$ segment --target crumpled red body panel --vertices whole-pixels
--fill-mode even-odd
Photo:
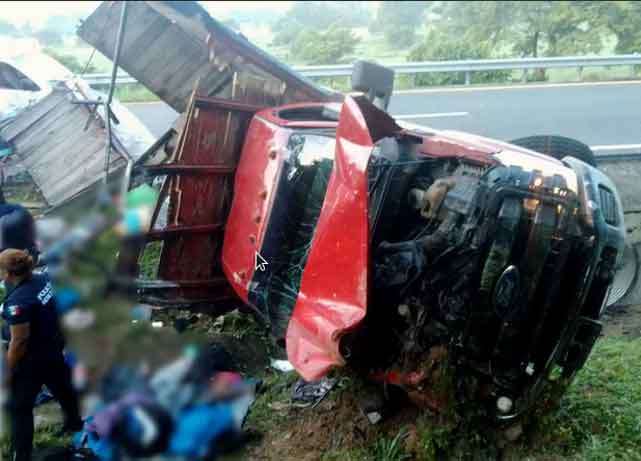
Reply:
[[[327,373],[332,366],[344,364],[339,349],[339,340],[344,333],[358,326],[365,316],[367,307],[369,254],[368,194],[367,167],[373,145],[366,122],[356,102],[350,97],[345,98],[336,135],[336,147],[334,168],[330,180],[301,283],[298,298],[288,328],[286,339],[288,358],[302,376],[309,381],[318,379]]]

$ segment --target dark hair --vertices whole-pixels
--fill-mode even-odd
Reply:
[[[14,249],[6,249],[0,253],[0,268],[4,269],[11,275],[18,277],[23,277],[31,275],[34,265],[34,261],[31,255],[27,251]]]

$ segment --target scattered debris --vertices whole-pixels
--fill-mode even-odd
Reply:
[[[306,406],[316,407],[328,394],[337,383],[337,379],[333,379],[325,377],[318,381],[312,382],[307,382],[301,378],[293,387],[292,392],[292,401],[297,402]]]
[[[379,423],[382,419],[383,418],[381,413],[377,412],[370,412],[366,414],[366,416],[370,423],[374,425]]]
[[[272,359],[270,362],[270,365],[273,369],[286,373],[294,371],[295,369],[291,363],[289,361],[285,360]]]

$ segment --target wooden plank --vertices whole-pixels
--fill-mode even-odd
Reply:
[[[289,101],[328,100],[331,95],[303,78],[226,28],[212,18],[194,2],[129,2],[129,14],[121,58],[121,67],[179,112],[183,112],[187,107],[189,94],[196,81],[200,81],[201,92],[208,95],[228,94],[229,85],[227,81],[233,72],[241,71],[263,81],[262,86],[268,97],[263,102],[279,100],[286,87]],[[104,3],[85,21],[78,34],[108,56],[112,56],[116,39],[117,19],[113,13],[118,9]]]
[[[64,98],[64,92],[54,91],[36,104],[22,111],[16,119],[1,130],[0,132],[5,139],[10,140],[14,139],[27,130],[35,123],[56,107],[55,106],[63,102]]]
[[[102,177],[104,166],[105,131],[94,121],[87,131],[83,131],[88,118],[87,110],[82,106],[73,104],[65,97],[60,98],[58,93],[57,104],[47,113],[14,139],[17,153],[23,165],[29,172],[44,197],[50,205],[57,206],[89,187]],[[122,167],[124,160],[117,152],[113,152],[109,171]],[[46,107],[50,107],[51,101],[47,101]],[[33,119],[33,114],[24,115]]]

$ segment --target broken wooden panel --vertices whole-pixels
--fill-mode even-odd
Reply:
[[[226,281],[221,266],[221,256],[224,228],[232,198],[233,179],[247,128],[253,115],[261,107],[252,104],[194,96],[188,112],[185,126],[177,142],[177,147],[169,164],[150,165],[145,168],[150,175],[167,175],[164,191],[157,205],[156,216],[163,206],[165,197],[170,197],[165,227],[155,226],[148,236],[148,240],[163,240],[158,275],[163,282],[170,282],[175,285],[162,284],[155,287],[146,287],[145,292],[157,292],[154,299],[178,300],[182,303],[190,300],[195,304],[211,303],[218,305],[236,298]],[[230,96],[249,102],[262,99],[262,86],[250,85],[244,89],[237,89]]]
[[[33,106],[20,112],[14,121],[1,130],[2,137],[13,143],[15,152],[10,160],[11,164],[19,165],[30,175],[49,207],[59,206],[84,191],[103,176],[105,164],[105,149],[106,135],[101,121],[95,120],[86,106],[73,103],[74,97],[72,91],[65,87],[60,87]],[[123,157],[116,148],[112,153],[109,170],[112,172],[126,165]]]
[[[263,99],[271,105],[308,101],[325,101],[336,96],[306,79],[250,43],[247,39],[210,17],[204,9],[195,2],[141,2],[128,2],[127,19],[119,64],[122,68],[179,112],[186,111],[193,87],[198,87],[199,94],[210,97],[227,98],[233,85],[242,85],[245,80],[261,81],[264,92]],[[108,57],[113,58],[122,2],[107,2],[102,3],[92,15],[79,28],[78,35]]]

